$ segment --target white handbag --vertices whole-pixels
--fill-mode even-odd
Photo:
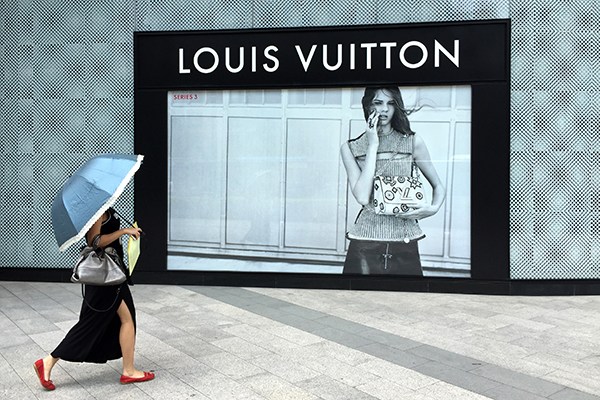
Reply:
[[[419,169],[413,159],[411,166],[411,171],[410,176],[387,176],[381,175],[376,172],[373,185],[373,203],[376,214],[391,215],[397,215],[409,211],[411,204],[425,204],[427,203],[422,182],[420,180],[420,174]],[[380,167],[379,171],[383,170],[394,158],[399,153],[394,153],[383,166]]]
[[[426,204],[426,200],[422,182],[419,179],[420,175],[418,171],[418,167],[413,163],[411,170],[411,176],[388,176],[376,175],[374,179],[373,194],[373,203],[376,214],[390,215],[394,215],[406,212],[410,209],[409,204],[417,203],[418,204]]]

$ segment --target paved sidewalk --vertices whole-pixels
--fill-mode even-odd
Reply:
[[[139,368],[154,370],[158,376],[154,381],[130,385],[119,385],[120,360],[101,365],[60,362],[52,372],[57,391],[45,392],[38,383],[31,364],[52,350],[76,321],[81,303],[80,286],[63,283],[0,282],[0,399],[246,399],[392,399],[427,400],[431,399],[582,400],[600,399],[600,296],[544,297],[490,296],[424,293],[148,285],[135,285],[132,290],[138,314],[137,363]]]

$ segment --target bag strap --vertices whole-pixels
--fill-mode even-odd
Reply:
[[[93,250],[97,255],[98,257],[102,257],[104,254],[104,249],[103,249],[98,246],[98,242],[99,244],[101,234],[98,234],[94,236],[91,243],[91,246]]]
[[[411,156],[412,160],[411,167],[411,177],[416,178],[418,182],[419,179],[420,181],[420,174],[418,166],[416,164],[414,157],[414,134],[412,137],[412,151]]]
[[[94,236],[92,240],[91,245],[94,249],[95,250],[100,247],[98,247],[98,246],[100,239],[101,234],[98,234]]]
[[[92,310],[96,312],[106,312],[110,310],[116,303],[119,297],[121,286],[118,287],[114,301],[112,303],[108,308],[104,310],[100,310],[93,307],[88,303],[85,297],[84,283],[81,286],[82,295],[84,303]]]

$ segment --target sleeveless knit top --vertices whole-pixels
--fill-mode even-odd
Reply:
[[[348,239],[380,241],[402,241],[407,242],[421,239],[425,237],[416,220],[403,218],[390,215],[375,214],[375,208],[372,202],[373,195],[371,194],[370,202],[363,207],[356,219],[355,224],[351,226],[347,234]],[[395,131],[391,134],[379,137],[378,158],[376,162],[376,174],[390,176],[410,176],[413,162],[413,147],[414,135],[403,135]],[[368,145],[367,135],[364,133],[357,138],[348,141],[349,147],[359,166],[363,167]],[[393,160],[388,158],[393,156]],[[381,155],[385,158],[380,159]]]

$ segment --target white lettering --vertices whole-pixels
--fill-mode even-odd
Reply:
[[[397,43],[393,42],[383,42],[385,43],[380,43],[379,46],[385,48],[386,60],[386,69],[390,69],[391,67],[391,58],[392,60],[391,54],[391,50],[392,48],[397,46]]]
[[[399,57],[402,64],[406,67],[411,69],[415,69],[421,67],[426,61],[428,57],[428,53],[427,49],[421,42],[415,41],[410,41],[403,45],[400,51]],[[405,58],[405,52],[408,48],[414,46],[415,46],[421,49],[422,53],[422,57],[420,61],[416,63],[409,63]]]
[[[277,70],[279,66],[279,60],[273,55],[269,53],[273,52],[277,52],[278,48],[273,45],[271,45],[264,49],[264,56],[269,60],[273,61],[273,66],[269,67],[267,63],[263,63],[263,68],[264,68],[266,72],[273,72]]]
[[[244,47],[240,47],[239,52],[239,57],[240,61],[238,67],[234,68],[230,65],[230,48],[226,46],[225,51],[225,63],[226,67],[229,71],[233,73],[237,73],[241,71],[243,69],[244,65]]]
[[[375,47],[377,47],[377,43],[361,43],[361,48],[365,48],[366,50],[366,69],[369,70],[371,69],[371,49]]]
[[[183,48],[179,48],[179,73],[182,74],[188,74],[192,71],[190,69],[186,68],[185,69],[183,65],[184,63],[184,50]]]
[[[434,42],[434,66],[439,67],[439,58],[441,52],[459,69],[459,40],[454,40],[454,53],[453,55],[448,52],[436,39]]]
[[[333,66],[329,65],[328,60],[328,56],[327,45],[323,45],[323,65],[327,70],[332,71],[338,70],[342,63],[342,44],[338,44],[337,47],[337,63]]]
[[[203,47],[196,52],[193,59],[195,68],[200,72],[206,74],[212,73],[218,66],[219,62],[219,57],[216,51],[209,47]],[[210,53],[213,57],[214,61],[211,67],[207,68],[203,68],[199,63],[199,58],[201,54],[206,52],[206,53]]]
[[[304,71],[307,72],[314,54],[317,47],[317,45],[316,44],[311,47],[311,48],[310,52],[308,56],[308,59],[304,56],[303,52],[300,46],[298,45],[295,46],[297,52],[301,62],[304,68]]]
[[[448,60],[458,69],[460,65],[460,41],[455,38],[453,48],[445,48],[437,39],[427,46],[421,42],[415,40],[402,43],[395,42],[363,43],[337,43],[335,50],[330,50],[327,44],[311,44],[304,48],[300,45],[295,45],[296,53],[305,73],[311,68],[321,68],[319,65],[313,67],[312,63],[317,51],[322,51],[322,68],[328,71],[337,71],[344,68],[351,70],[357,70],[356,62],[359,58],[359,66],[365,70],[372,70],[374,61],[377,68],[390,70],[401,66],[405,68],[416,69],[421,67],[429,61],[429,54],[433,51],[434,59],[430,61],[436,69],[440,67],[441,57]],[[279,70],[280,62],[277,56],[278,49],[274,44],[263,48],[255,46],[249,46],[250,51],[246,52],[246,47],[224,47],[216,49],[209,47],[203,47],[195,51],[192,59],[193,67],[189,66],[190,61],[183,48],[178,48],[178,74],[190,74],[192,70],[205,74],[209,74],[220,68],[224,68],[230,73],[234,74],[239,73],[245,69],[254,73],[261,68],[265,71],[271,73]],[[364,52],[364,67],[361,62],[362,52]],[[239,59],[236,65],[232,65],[236,60],[239,55]],[[224,67],[220,62],[224,58]],[[238,51],[237,56],[231,53]],[[346,45],[348,53],[344,53]]]

